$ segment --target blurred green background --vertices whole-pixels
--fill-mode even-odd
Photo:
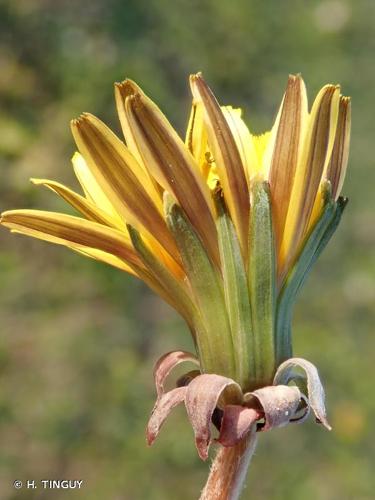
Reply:
[[[335,431],[327,433],[312,422],[262,435],[243,498],[278,500],[371,500],[375,494],[374,385],[375,338],[372,331],[375,295],[374,274],[374,201],[375,3],[371,0],[275,1],[227,0],[0,0],[0,209],[31,207],[68,211],[64,204],[42,188],[30,186],[29,176],[53,178],[77,187],[70,164],[74,146],[68,122],[84,110],[94,112],[119,132],[111,84],[127,76],[137,81],[165,111],[181,134],[186,126],[190,103],[187,76],[201,69],[223,103],[242,107],[253,131],[260,132],[271,127],[289,73],[302,72],[311,98],[325,82],[342,83],[343,93],[353,97],[353,127],[350,165],[344,191],[351,199],[341,226],[312,274],[296,307],[294,323],[295,353],[318,364],[327,390],[329,416]],[[152,449],[146,447],[144,428],[155,397],[151,372],[155,360],[168,349],[193,349],[186,327],[173,311],[134,278],[58,247],[0,231],[0,499],[29,499],[188,500],[197,498],[209,468],[197,458],[190,427],[182,408],[175,411]],[[12,485],[14,479],[65,479],[83,479],[83,491],[15,490]]]

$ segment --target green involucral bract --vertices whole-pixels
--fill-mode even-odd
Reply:
[[[259,387],[271,384],[276,370],[275,347],[275,322],[276,300],[276,273],[275,246],[272,221],[269,187],[268,183],[264,181],[254,181],[251,190],[251,205],[249,239],[249,260],[248,279],[252,316],[253,343],[254,349],[256,383]]]
[[[245,391],[254,388],[255,376],[254,350],[250,301],[245,267],[241,253],[239,243],[233,223],[229,215],[223,196],[222,190],[218,188],[213,193],[217,214],[217,226],[220,256],[224,287],[225,300],[229,318],[233,343],[236,368],[236,380]]]
[[[167,223],[173,235],[180,252],[193,295],[202,317],[203,331],[198,326],[196,332],[196,339],[202,370],[207,373],[217,373],[235,379],[236,372],[234,352],[235,348],[232,340],[229,320],[224,297],[223,282],[218,271],[211,262],[200,239],[187,219],[184,213],[169,194],[165,192],[164,197],[165,212]]]
[[[169,194],[164,195],[166,220],[180,251],[192,296],[182,286],[178,286],[168,270],[155,259],[134,228],[128,227],[133,244],[141,258],[156,276],[164,275],[163,283],[170,283],[169,288],[183,306],[183,314],[193,330],[203,372],[220,374],[235,379],[245,391],[271,384],[277,368],[282,362],[292,356],[291,323],[294,302],[313,265],[338,226],[346,201],[340,197],[336,203],[332,197],[329,181],[323,187],[323,206],[322,213],[305,239],[300,252],[280,291],[277,293],[275,244],[272,217],[272,209],[268,182],[255,180],[252,185],[249,232],[248,263],[244,262],[236,232],[219,185],[213,192],[220,257],[220,271],[210,260],[199,237],[181,209]]]

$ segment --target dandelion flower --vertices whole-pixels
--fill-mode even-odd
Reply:
[[[86,112],[71,123],[78,152],[73,155],[73,167],[82,189],[81,195],[56,181],[32,178],[34,183],[48,188],[68,202],[81,216],[76,216],[37,210],[12,210],[2,214],[1,223],[13,231],[66,246],[82,254],[109,264],[140,278],[176,310],[188,323],[196,348],[196,354],[177,351],[161,356],[154,372],[158,398],[148,426],[148,442],[152,444],[171,409],[184,401],[193,428],[199,454],[205,460],[211,440],[210,422],[217,426],[222,450],[217,463],[227,463],[253,447],[242,444],[257,430],[265,430],[305,419],[311,408],[319,422],[329,428],[325,415],[324,394],[316,368],[306,360],[292,358],[291,319],[295,299],[312,266],[337,228],[346,202],[340,195],[347,167],[350,135],[350,100],[341,95],[339,85],[326,85],[319,91],[309,111],[304,82],[300,76],[290,76],[275,123],[269,132],[256,137],[249,130],[239,109],[219,104],[200,73],[190,77],[193,102],[185,140],[180,137],[159,109],[134,82],[128,80],[115,85],[116,104],[125,141],[120,139],[99,119]],[[179,380],[175,389],[164,393],[164,380],[178,363],[193,362],[197,367]],[[296,384],[295,366],[305,371],[306,391]],[[218,465],[211,473],[210,492],[224,469]],[[238,473],[227,479],[229,485],[238,481]]]

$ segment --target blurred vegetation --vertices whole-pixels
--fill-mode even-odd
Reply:
[[[311,98],[325,82],[341,83],[345,94],[353,97],[353,130],[350,166],[344,190],[351,200],[339,231],[325,252],[303,292],[295,312],[294,329],[295,353],[318,364],[327,389],[329,414],[335,431],[329,434],[312,423],[262,435],[243,498],[278,500],[369,500],[374,497],[375,420],[374,377],[374,269],[374,108],[375,98],[374,33],[375,3],[371,0],[272,1],[242,0],[81,0],[0,0],[0,209],[27,207],[68,210],[53,195],[29,184],[29,176],[57,179],[76,187],[69,161],[75,148],[68,127],[69,119],[84,111],[92,111],[119,131],[111,84],[127,76],[137,81],[159,104],[182,134],[186,125],[190,102],[187,74],[202,70],[222,102],[243,107],[252,129],[260,132],[270,127],[282,95],[288,73],[302,72]],[[197,497],[209,467],[199,461],[184,411],[177,408],[153,449],[146,448],[144,430],[154,399],[152,367],[158,356],[170,349],[193,349],[186,328],[176,314],[136,280],[116,270],[48,244],[8,234],[4,229],[0,234],[0,299],[1,321],[0,350],[0,499],[95,499],[189,500]],[[14,479],[64,479],[84,479],[82,491],[13,490]]]

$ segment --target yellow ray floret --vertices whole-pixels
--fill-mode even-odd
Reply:
[[[2,224],[12,230],[41,239],[69,247],[78,245],[83,248],[95,249],[112,255],[137,268],[142,268],[143,266],[139,258],[133,249],[128,234],[115,229],[107,227],[99,223],[90,221],[77,217],[64,214],[37,210],[14,210],[3,212],[1,220]]]
[[[249,192],[244,167],[236,141],[223,111],[214,96],[212,92],[203,79],[201,74],[191,76],[190,82],[193,95],[195,102],[201,103],[204,109],[204,121],[207,132],[209,145],[212,152],[233,221],[237,229],[242,250],[244,255],[247,244],[250,203]]]
[[[320,185],[323,180],[330,160],[336,132],[340,94],[339,87],[332,85],[326,85],[318,94],[315,100],[310,114],[307,120],[305,132],[298,156],[297,165],[294,177],[286,219],[280,254],[281,265],[287,264],[293,257],[302,239],[307,233],[310,226],[309,224],[315,201],[320,189]]]
[[[115,220],[117,224],[121,227],[123,226],[123,221],[121,217],[115,209],[109,198],[106,195],[98,183],[83,157],[79,152],[75,152],[72,158],[72,163],[75,174],[81,186],[87,200],[106,213]]]

